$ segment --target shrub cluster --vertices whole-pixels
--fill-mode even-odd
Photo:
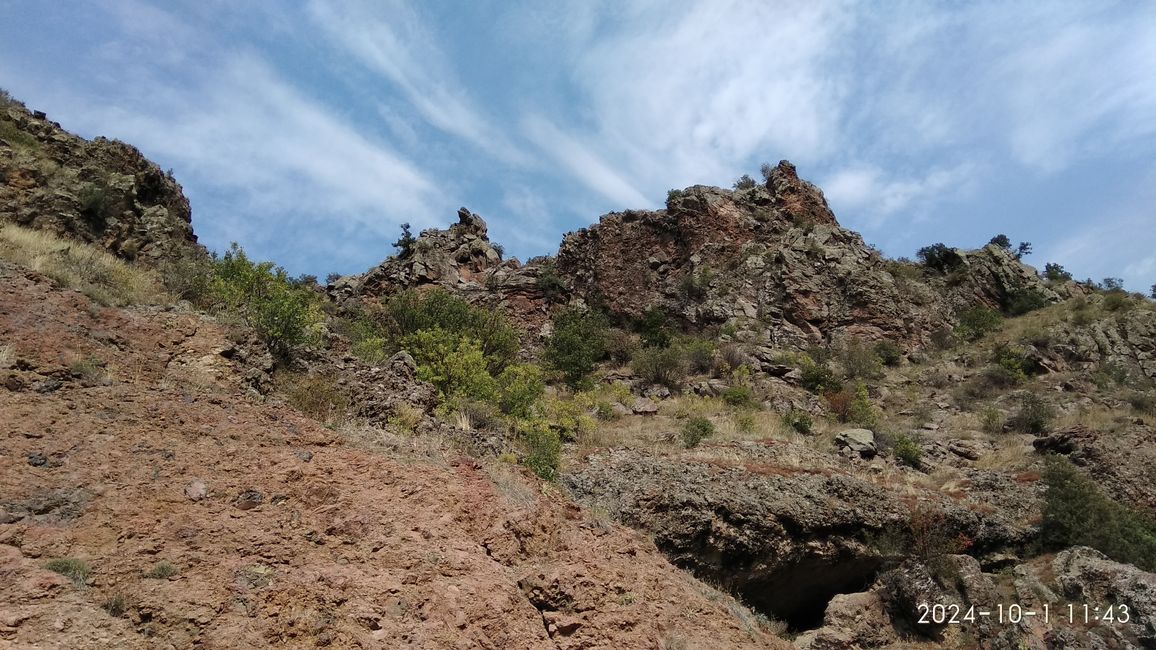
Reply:
[[[581,386],[593,370],[596,364],[607,356],[607,343],[609,339],[609,332],[606,320],[601,314],[573,309],[566,309],[558,314],[553,320],[553,332],[546,344],[543,354],[543,359],[548,366],[562,375],[567,384],[574,388]]]
[[[700,416],[696,416],[688,419],[683,425],[680,434],[686,448],[693,448],[700,444],[706,438],[712,436],[715,432],[715,428],[713,424],[709,419]]]
[[[1009,418],[1007,423],[1012,429],[1023,433],[1038,434],[1048,431],[1055,416],[1055,410],[1042,398],[1032,393],[1025,393],[1021,398],[1018,410]]]
[[[1147,571],[1156,571],[1156,521],[1104,495],[1093,480],[1083,474],[1066,458],[1053,456],[1046,460],[1042,478],[1046,486],[1044,510],[1041,526],[1041,539],[1048,549],[1060,549],[1075,545],[1085,545],[1096,549],[1115,560],[1132,564]]]
[[[991,332],[997,331],[1001,327],[1003,319],[997,311],[981,306],[977,306],[963,310],[957,314],[958,324],[955,330],[956,336],[965,341],[976,341]]]

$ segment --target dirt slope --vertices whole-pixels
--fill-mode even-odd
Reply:
[[[584,512],[541,484],[502,464],[484,467],[445,448],[418,453],[381,453],[382,445],[356,444],[291,410],[244,392],[229,359],[231,346],[218,326],[192,314],[155,310],[117,310],[95,306],[78,293],[56,289],[45,277],[6,265],[0,270],[0,442],[0,647],[199,647],[632,648],[781,647],[784,643],[762,632],[756,619],[730,599],[672,567],[646,538]],[[75,583],[45,568],[50,559],[81,559],[91,571]],[[176,568],[175,576],[145,577],[164,562]]]

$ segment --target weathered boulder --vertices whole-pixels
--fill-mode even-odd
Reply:
[[[867,459],[873,458],[878,453],[873,432],[866,429],[848,429],[838,433],[834,439],[834,443],[838,448],[847,450],[851,453]]]

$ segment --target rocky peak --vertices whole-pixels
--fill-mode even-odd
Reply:
[[[31,112],[18,102],[0,102],[0,219],[102,246],[120,257],[154,263],[186,254],[205,255],[192,231],[190,204],[172,175],[163,171],[130,145],[101,137],[88,141],[67,132],[40,112]]]

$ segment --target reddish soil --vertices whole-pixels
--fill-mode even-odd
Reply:
[[[701,648],[786,647],[786,643],[764,633],[746,610],[670,565],[645,537],[585,514],[550,487],[514,468],[496,472],[467,457],[448,455],[448,460],[384,454],[354,443],[289,408],[244,391],[221,329],[197,315],[152,309],[118,310],[94,306],[81,294],[55,288],[44,276],[0,265],[0,346],[10,347],[8,366],[0,372],[0,648],[53,647],[83,648],[398,647],[429,648]],[[53,558],[83,559],[92,571],[80,586],[44,566]],[[164,561],[179,570],[170,577],[145,577]]]

